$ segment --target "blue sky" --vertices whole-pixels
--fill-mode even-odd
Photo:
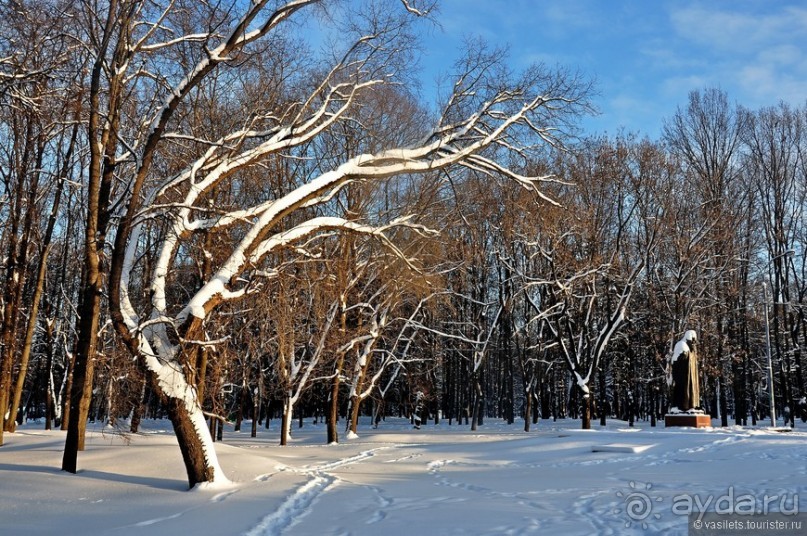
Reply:
[[[592,101],[602,114],[581,124],[588,133],[615,133],[621,128],[654,138],[659,136],[663,119],[671,116],[678,106],[685,105],[689,90],[720,86],[733,101],[753,109],[776,104],[780,99],[799,107],[807,103],[807,4],[797,1],[761,0],[710,1],[602,0],[441,0],[439,18],[442,28],[426,32],[426,54],[422,60],[425,92],[430,88],[439,68],[448,69],[458,54],[465,36],[480,36],[491,44],[509,44],[511,64],[519,68],[536,61],[569,67],[595,79],[598,94]]]

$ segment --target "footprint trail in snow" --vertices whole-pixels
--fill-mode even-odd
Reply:
[[[296,489],[281,505],[276,511],[267,515],[251,530],[247,532],[244,536],[275,536],[281,534],[308,514],[311,508],[320,496],[339,483],[339,479],[327,472],[360,462],[374,456],[375,452],[393,447],[380,447],[366,451],[353,456],[331,462],[297,469],[286,467],[282,469],[309,475],[310,479],[304,484]],[[269,478],[259,478],[261,482]]]

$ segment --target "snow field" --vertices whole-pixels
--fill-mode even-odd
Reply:
[[[763,428],[664,429],[640,422],[634,429],[614,420],[606,427],[579,431],[579,421],[542,421],[531,433],[492,419],[474,433],[467,426],[427,425],[416,431],[404,420],[387,420],[376,430],[363,423],[356,438],[325,446],[325,426],[306,423],[303,429],[292,428],[292,445],[280,448],[277,425],[255,437],[230,431],[215,446],[231,484],[186,490],[184,467],[168,422],[146,422],[146,432],[125,439],[102,428],[88,432],[87,450],[80,454],[78,475],[59,472],[64,433],[38,430],[36,422],[20,428],[0,451],[0,535],[52,535],[55,526],[63,534],[234,535],[292,535],[533,534],[686,534],[686,518],[671,509],[683,493],[704,503],[711,498],[751,494],[759,500],[775,495],[807,502],[806,425],[800,423],[794,432],[779,433]],[[614,444],[620,449],[592,452]]]

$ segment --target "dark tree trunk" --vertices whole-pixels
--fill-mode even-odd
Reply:
[[[471,402],[472,406],[471,413],[471,431],[476,431],[479,425],[483,424],[483,419],[482,415],[483,409],[483,392],[480,379],[474,375],[475,377],[472,383],[473,388],[473,392],[471,396]]]
[[[351,403],[350,406],[351,410],[349,418],[349,430],[354,434],[358,433],[357,427],[360,414],[360,410],[362,399],[358,395],[354,395],[351,399]]]
[[[530,428],[532,413],[532,405],[533,397],[531,392],[527,391],[525,399],[524,418],[524,431],[529,433]]]
[[[163,405],[173,425],[174,431],[178,440],[188,478],[190,489],[199,483],[212,481],[214,477],[213,470],[205,464],[205,457],[203,445],[199,439],[199,434],[194,428],[184,403],[180,400],[163,396]]]
[[[145,375],[144,376],[141,385],[140,393],[137,400],[132,409],[132,415],[130,425],[130,433],[138,433],[144,409],[145,399],[146,395],[147,379]]]
[[[237,408],[236,421],[234,427],[234,432],[240,432],[243,420],[246,407],[248,403],[247,395],[248,387],[245,382],[241,387],[239,395],[238,410]]]
[[[290,412],[287,408],[288,404],[288,400],[284,400],[283,409],[281,422],[280,445],[285,446],[287,445],[288,435],[289,435],[287,431],[290,430],[290,421],[292,417]]]
[[[209,418],[208,425],[208,429],[210,436],[211,434],[212,441],[216,441],[216,424],[217,420],[216,417],[211,415]]]
[[[600,400],[598,409],[600,416],[600,426],[606,426],[606,418],[607,398],[606,385],[605,366],[605,362],[603,362],[599,370],[599,398]]]
[[[90,88],[90,111],[88,125],[90,160],[86,198],[86,215],[84,235],[84,273],[79,311],[78,334],[70,395],[70,414],[61,469],[75,474],[77,467],[77,453],[84,449],[86,425],[92,394],[94,363],[96,357],[101,299],[104,288],[104,266],[102,262],[108,225],[111,216],[109,206],[114,180],[120,121],[120,89],[123,82],[121,74],[117,69],[124,60],[123,51],[129,44],[122,35],[115,45],[112,73],[107,90],[101,87],[105,69],[109,67],[107,55],[111,41],[105,41],[93,64]],[[108,7],[105,30],[111,34],[115,26],[128,24],[117,11],[117,2],[112,1]],[[107,92],[107,102],[103,106],[101,94]]]
[[[251,437],[257,437],[257,430],[260,420],[262,393],[260,386],[262,379],[259,374],[258,380],[259,385],[252,394],[252,414],[251,433]]]
[[[88,269],[87,277],[88,281],[85,286],[80,310],[79,333],[73,369],[68,427],[62,463],[62,470],[72,473],[77,473],[77,453],[84,450],[86,425],[92,398],[92,387],[100,310],[101,286],[101,276],[96,266],[95,270]]]
[[[581,400],[581,404],[582,408],[581,417],[582,429],[587,430],[591,429],[591,398],[590,394],[585,392],[580,388]]]
[[[626,405],[628,413],[628,417],[629,427],[634,427],[635,411],[635,400],[633,392],[629,390],[627,394],[627,401]]]
[[[334,377],[332,382],[329,409],[327,420],[327,444],[338,443],[339,394],[342,369],[344,361],[344,355],[340,354],[337,363]]]

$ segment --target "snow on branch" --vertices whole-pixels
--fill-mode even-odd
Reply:
[[[230,288],[244,271],[255,267],[272,252],[329,231],[347,231],[375,236],[412,268],[416,268],[411,259],[399,249],[387,234],[391,228],[405,226],[423,235],[435,233],[404,218],[383,226],[367,225],[332,216],[310,218],[283,231],[277,231],[286,217],[303,209],[328,203],[349,184],[383,180],[394,176],[435,171],[457,165],[477,169],[515,181],[553,203],[538,190],[537,183],[551,179],[546,176],[529,177],[496,161],[485,151],[503,149],[520,155],[527,134],[542,140],[552,139],[554,129],[538,120],[542,111],[571,101],[563,94],[550,94],[536,89],[530,97],[525,87],[501,88],[491,92],[465,117],[458,113],[473,92],[472,74],[456,87],[457,95],[448,101],[458,105],[443,115],[434,129],[417,143],[359,155],[300,184],[278,197],[227,210],[207,204],[209,193],[241,171],[257,167],[273,155],[285,155],[302,148],[346,118],[362,92],[386,82],[383,78],[361,80],[362,72],[347,79],[341,75],[351,64],[361,69],[364,59],[352,60],[354,48],[364,42],[361,38],[341,61],[327,73],[309,95],[292,106],[268,128],[246,128],[226,134],[215,141],[196,139],[206,147],[201,156],[145,194],[131,237],[121,285],[128,285],[128,275],[134,265],[140,238],[148,219],[160,214],[169,224],[156,246],[158,252],[150,284],[152,312],[157,317],[167,315],[167,278],[178,250],[193,233],[240,225],[239,238],[227,257],[175,317],[180,324],[192,317],[203,319],[218,303],[245,295],[245,288]],[[234,32],[194,68],[174,90],[166,105],[181,98],[195,81],[209,71],[210,62],[224,61],[222,54],[254,36],[244,30],[264,2],[255,2]],[[138,322],[131,304],[123,303],[130,329]],[[313,1],[285,3],[286,14]],[[164,324],[155,324],[154,331],[164,330]],[[279,22],[285,15],[267,19]],[[128,290],[121,290],[125,302]]]
[[[416,269],[411,260],[387,237],[386,232],[394,227],[406,227],[419,232],[432,232],[426,228],[409,223],[411,216],[396,219],[385,225],[378,226],[362,224],[339,217],[322,216],[310,219],[285,231],[271,236],[259,243],[247,257],[245,251],[235,251],[242,256],[242,265],[258,265],[267,254],[319,233],[334,230],[346,231],[368,235],[378,238],[399,257],[411,267]],[[245,290],[227,291],[226,284],[235,272],[221,271],[206,283],[196,294],[177,317],[181,322],[190,315],[204,319],[207,304],[215,297],[218,302],[242,296]]]
[[[463,164],[474,169],[481,171],[487,174],[497,174],[513,180],[521,185],[525,188],[536,193],[541,199],[555,206],[561,206],[558,202],[552,199],[540,191],[537,185],[538,182],[546,181],[552,176],[546,176],[528,177],[507,168],[490,159],[475,154],[470,156]]]
[[[408,0],[400,0],[407,11],[419,17],[426,17],[430,15],[432,7],[431,6],[422,8],[418,8],[413,5],[413,3]]]
[[[380,238],[387,244],[392,246],[396,252],[401,253],[390,243],[384,232],[392,227],[406,224],[406,219],[399,219],[383,226],[364,225],[338,217],[317,217],[300,224],[286,231],[273,236],[261,243],[253,252],[249,260],[250,264],[258,264],[263,257],[274,250],[321,231],[337,229],[375,236]]]
[[[151,44],[147,45],[145,44],[135,47],[142,52],[151,52],[176,45],[185,42],[203,42],[210,38],[210,34],[204,34],[201,33],[197,34],[190,34],[175,38],[164,42]]]

